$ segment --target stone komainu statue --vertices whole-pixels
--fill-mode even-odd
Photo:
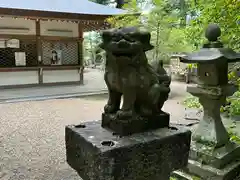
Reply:
[[[105,113],[112,114],[116,114],[118,118],[125,119],[136,116],[149,116],[161,113],[161,109],[164,103],[168,98],[170,90],[169,86],[171,82],[171,80],[164,69],[161,64],[157,67],[152,67],[148,62],[145,52],[154,48],[150,43],[151,36],[149,32],[137,27],[125,27],[123,28],[113,29],[107,30],[102,32],[102,44],[99,46],[106,51],[106,56],[105,73],[104,77],[109,93],[109,98],[107,104],[104,108]],[[123,94],[123,100],[122,107],[120,110],[121,97]]]

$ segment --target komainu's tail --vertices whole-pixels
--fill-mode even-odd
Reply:
[[[157,73],[158,77],[160,83],[165,85],[169,87],[171,83],[171,76],[169,76],[167,72],[164,68],[163,66],[163,62],[164,61],[161,60],[153,62],[151,66],[152,66],[152,67],[155,71]]]

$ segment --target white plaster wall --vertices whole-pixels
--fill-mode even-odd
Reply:
[[[47,83],[62,82],[76,81],[80,81],[80,75],[78,70],[74,69],[75,70],[43,70],[43,83]]]
[[[19,72],[0,72],[0,86],[13,85],[33,84],[39,83],[38,82],[38,71],[21,71]]]
[[[67,22],[56,21],[52,20],[54,21],[40,21],[40,34],[43,36],[54,36],[71,37],[78,37],[79,33],[78,32],[78,25],[77,23]],[[62,30],[71,31],[73,32],[59,32],[53,31],[55,32],[49,31],[47,30],[49,29]]]
[[[28,20],[23,18],[19,18],[15,19],[12,17],[2,17],[4,18],[0,18],[0,28],[6,27],[11,28],[27,28],[30,30],[19,30],[9,29],[3,30],[5,29],[0,29],[0,34],[8,34],[25,35],[35,35],[36,33],[36,24],[34,20]]]

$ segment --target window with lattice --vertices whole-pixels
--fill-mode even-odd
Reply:
[[[0,67],[8,67],[25,66],[27,67],[36,66],[38,65],[37,58],[37,49],[36,40],[19,40],[19,47],[8,47],[7,45],[7,41],[11,40],[9,39],[1,39],[0,56]],[[21,53],[24,54],[24,58],[22,57],[24,59],[24,63],[21,64],[23,65],[18,65],[18,63],[16,61],[16,55],[17,53]]]
[[[52,41],[42,41],[42,61],[43,65],[56,65],[54,64],[61,65],[75,65],[79,64],[78,55],[78,42],[70,42]]]

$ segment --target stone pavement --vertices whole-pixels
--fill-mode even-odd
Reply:
[[[96,93],[104,91],[106,91],[106,86],[103,79],[103,72],[98,70],[99,69],[87,69],[85,74],[84,72],[84,85],[69,85],[59,86],[46,87],[48,86],[42,87],[21,88],[9,89],[0,89],[0,102],[10,101],[10,102],[14,101],[25,100],[39,100],[49,98],[55,98],[67,96],[70,97],[78,96],[84,94],[92,92],[92,93]]]
[[[97,69],[86,69],[86,71],[84,74],[84,85],[67,85],[63,86],[41,87],[24,88],[6,89],[0,89],[0,103],[19,102],[33,100],[43,100],[50,99],[67,98],[83,96],[87,95],[96,94],[106,93],[107,91],[105,83],[103,77],[103,72]],[[179,82],[172,82],[171,87],[172,89],[176,89],[177,90],[173,93],[171,94],[174,96],[178,96],[182,94],[186,94],[185,90],[186,86],[186,84]]]

